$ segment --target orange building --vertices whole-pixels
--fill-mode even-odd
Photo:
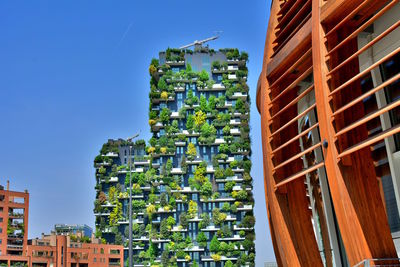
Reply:
[[[92,237],[91,243],[83,243],[79,241],[79,235],[77,240],[72,241],[72,237],[69,235],[57,235],[53,233],[49,235],[43,235],[41,239],[30,240],[30,244],[28,245],[26,254],[29,259],[29,266],[40,266],[49,267],[56,266],[79,267],[94,266],[98,267],[107,266],[123,266],[123,246],[115,245],[101,244],[101,240]]]
[[[257,88],[257,106],[261,115],[266,201],[271,234],[278,266],[366,266],[370,264],[396,264],[391,266],[400,266],[397,253],[400,249],[400,85],[400,28],[400,5],[398,0],[273,0],[268,25],[262,69]]]
[[[57,235],[53,233],[49,235],[43,235],[41,239],[27,240],[28,232],[28,223],[29,195],[27,191],[23,192],[9,191],[9,185],[8,181],[6,190],[0,185],[0,266],[9,266],[38,267],[42,266],[51,267],[80,267],[91,266],[95,267],[123,266],[123,246],[116,245],[102,244],[100,239],[92,237],[89,244],[87,238],[83,238],[84,234],[82,231],[76,235]]]
[[[0,186],[0,264],[3,262],[10,262],[15,264],[19,262],[25,262],[28,260],[24,255],[24,251],[26,251],[27,245],[28,218],[29,206],[29,195],[28,191],[22,192],[9,191],[9,182],[7,182],[7,187],[5,191],[3,186]]]

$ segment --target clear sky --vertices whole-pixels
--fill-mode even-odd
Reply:
[[[28,190],[30,194],[29,239],[51,230],[55,223],[86,223],[94,228],[93,202],[95,197],[93,160],[104,142],[109,138],[127,137],[139,131],[143,139],[148,139],[150,135],[148,123],[148,103],[149,82],[148,67],[152,57],[158,57],[158,52],[169,47],[178,47],[213,35],[215,31],[224,31],[219,39],[209,43],[212,48],[236,47],[249,53],[249,82],[252,100],[251,117],[252,155],[255,200],[256,230],[256,266],[262,266],[264,261],[274,260],[266,213],[263,180],[260,121],[255,102],[256,84],[261,67],[270,0],[220,0],[186,1],[182,0],[156,1],[19,1],[0,1],[0,183],[4,185],[8,178],[11,182],[11,190]]]

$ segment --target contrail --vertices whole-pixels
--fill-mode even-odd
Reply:
[[[128,26],[126,30],[122,36],[118,43],[113,50],[113,54],[112,52],[113,55],[116,50],[117,50],[124,40],[129,32],[133,24],[133,22],[131,22]]]

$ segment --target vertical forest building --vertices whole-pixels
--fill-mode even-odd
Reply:
[[[250,106],[249,89],[246,80],[248,73],[246,65],[249,55],[236,49],[221,49],[217,51],[197,44],[193,49],[169,49],[159,53],[159,59],[153,59],[150,64],[149,123],[152,135],[146,146],[146,155],[141,156],[141,166],[134,157],[131,174],[127,162],[121,158],[121,148],[105,146],[96,163],[97,188],[96,211],[97,235],[103,237],[106,242],[123,242],[127,254],[129,228],[127,228],[129,179],[132,178],[133,205],[133,234],[134,266],[193,266],[211,267],[234,266],[254,266],[255,255],[254,246],[254,223],[251,169],[251,149],[249,121]]]

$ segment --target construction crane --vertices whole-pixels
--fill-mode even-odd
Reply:
[[[189,47],[194,46],[196,47],[200,46],[205,43],[219,38],[219,33],[221,32],[216,32],[218,33],[214,36],[207,38],[203,40],[195,40],[194,42],[187,45],[185,45],[179,48],[180,49],[185,49]]]
[[[131,137],[125,139],[128,140],[126,141],[132,142],[133,139],[139,136],[140,132]]]

